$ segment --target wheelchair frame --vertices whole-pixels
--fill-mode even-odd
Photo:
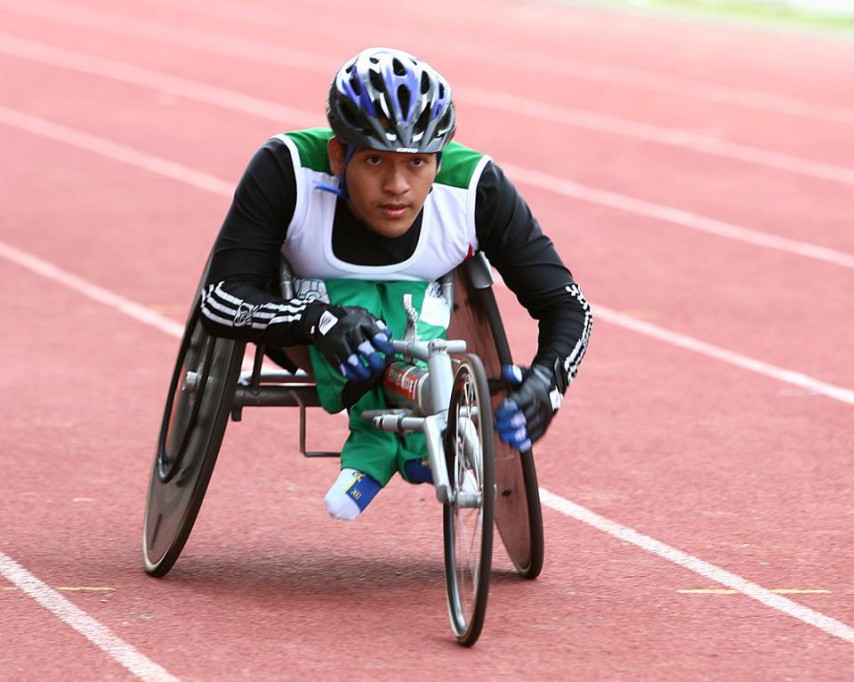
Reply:
[[[151,576],[162,577],[171,569],[183,549],[198,515],[229,420],[240,421],[245,407],[299,407],[299,450],[306,457],[336,456],[340,453],[306,450],[307,408],[321,407],[313,377],[298,368],[278,349],[256,345],[252,370],[240,372],[246,343],[208,336],[201,325],[198,291],[188,319],[171,383],[149,487],[143,542],[144,567]],[[495,495],[489,506],[487,558],[481,555],[480,561],[487,564],[487,575],[481,580],[473,617],[455,613],[449,581],[449,612],[459,643],[469,646],[475,642],[482,628],[491,562],[493,520],[516,571],[525,578],[535,579],[542,569],[544,550],[542,519],[533,453],[513,451],[494,436],[487,449],[494,478]],[[477,374],[490,413],[503,398],[505,387],[500,377],[502,365],[513,363],[492,287],[491,267],[481,252],[442,279],[442,291],[454,304],[447,338],[464,338],[479,367],[468,371]],[[450,582],[453,560],[449,565],[448,524],[455,521],[445,513],[446,577]],[[283,367],[280,371],[263,367],[265,356]],[[289,296],[287,272],[282,281],[283,292]],[[437,487],[438,499],[449,506]],[[165,548],[160,540],[162,534],[168,539]]]

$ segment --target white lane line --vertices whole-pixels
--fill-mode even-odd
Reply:
[[[172,179],[181,181],[203,190],[229,197],[233,194],[232,186],[223,180],[99,138],[0,106],[0,122],[16,126],[29,132],[72,145]],[[804,374],[765,363],[621,314],[603,306],[595,305],[594,312],[598,318],[641,334],[724,362],[849,404],[854,404],[854,391],[819,381]],[[87,282],[44,261],[0,241],[0,254],[48,278],[62,283],[90,297],[151,325],[161,327],[174,336],[181,336],[183,327],[142,306]]]
[[[116,161],[185,183],[200,189],[222,195],[231,196],[234,188],[234,184],[195,170],[183,165],[112,142],[106,139],[10,108],[0,106],[0,123],[26,131],[30,133],[101,155]]]
[[[555,176],[502,162],[501,167],[517,182],[584,201],[713,235],[832,264],[848,268],[854,268],[854,255],[814,244],[786,238],[703,216],[695,213],[587,186]]]
[[[178,678],[174,677],[161,666],[152,661],[132,646],[118,637],[106,627],[69,601],[62,595],[37,578],[4,553],[0,552],[0,574],[39,604],[87,639],[98,648],[137,677],[146,682],[177,682]]]
[[[723,362],[727,364],[765,376],[847,404],[854,404],[854,390],[835,386],[798,372],[778,367],[725,349],[714,345],[625,315],[596,303],[593,308],[595,318],[637,333]],[[157,328],[174,337],[181,338],[184,329],[182,325],[122,296],[86,281],[40,258],[0,241],[0,256],[50,280],[67,287],[89,298],[135,319],[140,322]],[[498,277],[497,284],[504,285]]]
[[[822,395],[844,403],[854,405],[854,389],[849,389],[824,382],[799,372],[779,367],[664,328],[648,322],[642,321],[596,303],[591,303],[594,320],[603,320],[617,326],[657,340],[672,345],[718,360],[730,365],[785,383],[801,388],[812,394]],[[493,275],[496,285],[506,288],[505,284],[498,273],[494,271]]]
[[[306,127],[325,125],[325,119],[321,113],[314,114],[242,93],[147,69],[124,62],[94,56],[0,33],[0,52],[54,66],[161,92],[165,92],[181,97],[279,122],[288,122],[293,126]]]
[[[458,85],[454,94],[458,100],[471,103],[483,108],[503,111],[511,114],[545,120],[571,126],[678,148],[701,154],[726,158],[796,174],[854,186],[854,169],[802,158],[676,129],[658,126],[577,109],[570,109],[494,91]]]
[[[763,91],[741,89],[618,66],[614,66],[578,59],[560,59],[553,56],[516,52],[508,55],[506,49],[500,54],[489,54],[479,49],[473,50],[471,45],[449,45],[445,42],[436,50],[465,59],[471,59],[474,53],[477,61],[512,68],[522,68],[539,73],[550,73],[626,87],[756,109],[843,125],[854,125],[854,111],[845,108],[828,106]]]
[[[196,29],[186,25],[174,25],[146,20],[138,17],[128,17],[50,1],[21,4],[0,0],[0,6],[7,11],[44,20],[131,38],[247,59],[284,65],[295,69],[322,74],[328,79],[340,67],[344,57],[338,58],[284,47],[280,44],[267,44],[222,33],[213,33]]]
[[[49,280],[69,288],[92,300],[105,305],[142,323],[156,328],[176,338],[182,338],[185,327],[127,298],[84,280],[62,269],[51,263],[1,241],[0,242],[0,256]],[[247,356],[243,359],[242,371],[252,370],[254,357],[247,351]],[[269,368],[274,366],[264,364]]]
[[[632,318],[613,310],[597,305],[592,305],[594,317],[654,339],[719,360],[726,363],[806,390],[815,394],[820,394],[854,406],[854,390],[844,388],[823,382],[802,373],[778,367],[725,349],[697,339],[673,332],[653,324]]]
[[[523,69],[539,74],[548,73],[643,90],[769,111],[789,115],[854,126],[854,110],[825,105],[759,90],[738,88],[623,66],[616,66],[584,59],[577,55],[567,58],[559,58],[554,55],[519,51],[502,44],[498,52],[492,53],[496,43],[489,44],[455,41],[447,36],[438,41],[425,34],[417,37],[413,44],[418,46],[418,51],[429,51],[478,64],[486,63],[511,69]],[[249,26],[290,27],[293,22],[276,9],[244,6],[234,7],[215,6],[205,0],[190,3],[195,11]],[[172,6],[172,0],[156,0],[158,4]]]
[[[586,508],[557,495],[543,488],[539,488],[541,502],[550,508],[569,517],[587,524],[622,541],[633,544],[643,550],[747,596],[768,607],[790,616],[835,637],[854,644],[854,629],[846,624],[795,602],[723,569],[599,515]]]
[[[622,66],[618,66],[582,59],[576,55],[571,59],[512,50],[505,45],[496,53],[490,53],[496,46],[453,41],[446,37],[438,41],[426,35],[417,36],[415,44],[423,51],[431,51],[471,62],[531,71],[539,74],[548,73],[643,90],[751,108],[845,125],[854,125],[854,111],[848,108],[825,105],[760,90],[738,88]],[[292,19],[284,18],[280,10],[266,10],[256,7],[225,8],[206,2],[195,2],[195,11],[251,26],[292,27]],[[133,35],[153,40],[163,40],[165,34],[170,43],[180,45],[182,36],[169,27],[144,21],[131,28],[130,20],[89,13],[82,15],[76,12],[68,21],[76,20],[76,26],[86,18],[93,23],[94,28],[117,31],[137,31]],[[211,46],[210,36],[193,32],[190,37],[194,46],[204,48]],[[303,52],[290,51],[306,64],[316,57]],[[47,18],[55,6],[37,12],[36,16]],[[172,7],[174,3],[157,0],[161,4]]]
[[[324,121],[321,116],[229,90],[210,86],[112,60],[108,60],[0,34],[0,51],[49,64],[164,92],[276,121],[280,125],[286,122],[299,126],[324,125]],[[518,182],[563,195],[710,234],[825,262],[854,269],[854,255],[817,245],[776,236],[675,208],[587,186],[541,172],[502,163]],[[66,128],[47,122],[7,108],[10,113],[6,123],[34,131],[48,128],[55,138]],[[142,154],[125,148],[123,153],[137,155]],[[208,177],[204,182],[222,182]],[[115,150],[118,145],[105,143]],[[75,132],[74,139],[84,134]]]
[[[513,97],[505,93],[457,84],[455,90],[457,101],[469,101],[478,106],[505,111],[518,115],[545,119],[568,125],[675,147],[697,153],[722,157],[828,181],[854,185],[854,169],[843,167],[720,140],[715,138],[623,119]],[[183,28],[179,30],[167,25],[74,8],[59,3],[43,2],[39,7],[29,4],[25,7],[6,7],[11,11],[55,21],[163,43],[195,48],[316,73],[323,68],[327,76],[341,65],[328,55],[288,49],[275,45]]]
[[[96,302],[103,304],[140,322],[157,328],[166,333],[179,338],[183,335],[184,326],[168,319],[131,300],[82,279],[42,259],[0,241],[0,256],[25,268],[47,279],[69,288]]]

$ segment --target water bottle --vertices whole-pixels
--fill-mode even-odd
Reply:
[[[383,386],[385,395],[389,402],[394,405],[421,411],[425,415],[433,414],[429,373],[427,369],[401,361],[394,361],[386,368],[383,379]]]

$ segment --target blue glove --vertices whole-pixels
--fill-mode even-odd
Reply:
[[[520,451],[529,450],[536,441],[544,435],[548,426],[560,406],[563,396],[550,372],[538,364],[529,369],[513,365],[503,367],[502,373],[503,377],[512,390],[495,412],[495,428],[501,441]]]
[[[326,360],[339,369],[348,380],[356,382],[363,382],[382,373],[386,364],[386,356],[391,356],[395,352],[391,343],[392,334],[387,325],[362,308],[354,307],[328,306],[316,323],[313,333],[314,343]]]

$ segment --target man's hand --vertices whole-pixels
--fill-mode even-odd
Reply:
[[[391,341],[391,332],[387,326],[361,307],[328,306],[318,319],[313,332],[314,343],[325,359],[338,369],[349,381],[362,382],[383,372],[386,363],[384,357],[392,355],[394,351]]]
[[[530,370],[513,365],[503,367],[503,376],[509,385],[519,387],[512,390],[496,411],[494,428],[498,433],[500,440],[518,450],[523,451],[530,449],[533,443],[544,435],[548,426],[561,403],[563,397],[548,369],[535,364]]]

